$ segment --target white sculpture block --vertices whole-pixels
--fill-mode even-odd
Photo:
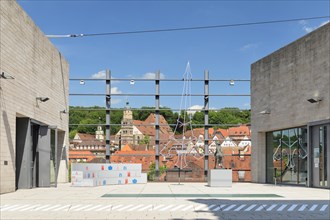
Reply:
[[[208,176],[208,185],[211,187],[231,187],[232,185],[232,170],[230,169],[211,169]]]

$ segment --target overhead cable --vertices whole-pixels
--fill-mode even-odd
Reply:
[[[83,37],[104,36],[119,35],[140,34],[150,33],[165,32],[185,31],[192,30],[213,29],[220,28],[237,27],[241,26],[260,25],[267,24],[282,23],[298,21],[307,20],[312,20],[329,18],[330,16],[329,15],[327,16],[310,17],[304,18],[296,18],[292,19],[276,20],[263,21],[253,22],[242,23],[224,24],[217,25],[203,26],[187,27],[175,28],[161,29],[139,30],[134,31],[112,32],[96,33],[78,34],[56,35],[46,35],[47,37],[52,38],[72,38]]]

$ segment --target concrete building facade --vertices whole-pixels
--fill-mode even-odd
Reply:
[[[61,54],[24,11],[16,1],[0,1],[0,68],[1,72],[0,83],[0,193],[12,192],[16,189],[24,188],[56,186],[57,182],[67,182],[67,161],[68,132],[68,95],[69,65]]]
[[[252,64],[251,69],[251,103],[252,143],[253,147],[252,156],[252,177],[254,182],[271,183],[295,184],[313,187],[329,188],[330,166],[330,70],[330,22],[312,32]]]

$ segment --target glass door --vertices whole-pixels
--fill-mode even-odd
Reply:
[[[330,132],[329,125],[322,125],[318,126],[314,126],[312,129],[312,148],[313,156],[312,160],[313,180],[313,187],[329,188],[328,178],[329,174],[329,152],[330,154],[329,145],[329,134]]]

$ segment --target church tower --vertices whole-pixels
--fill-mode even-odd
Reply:
[[[131,144],[133,143],[133,114],[129,105],[129,102],[126,102],[126,105],[123,114],[123,118],[121,124],[121,135],[122,143],[126,143]]]
[[[104,139],[104,132],[101,126],[99,126],[101,125],[97,126],[97,131],[95,132],[96,136],[96,138],[94,139],[101,141],[105,140]]]

